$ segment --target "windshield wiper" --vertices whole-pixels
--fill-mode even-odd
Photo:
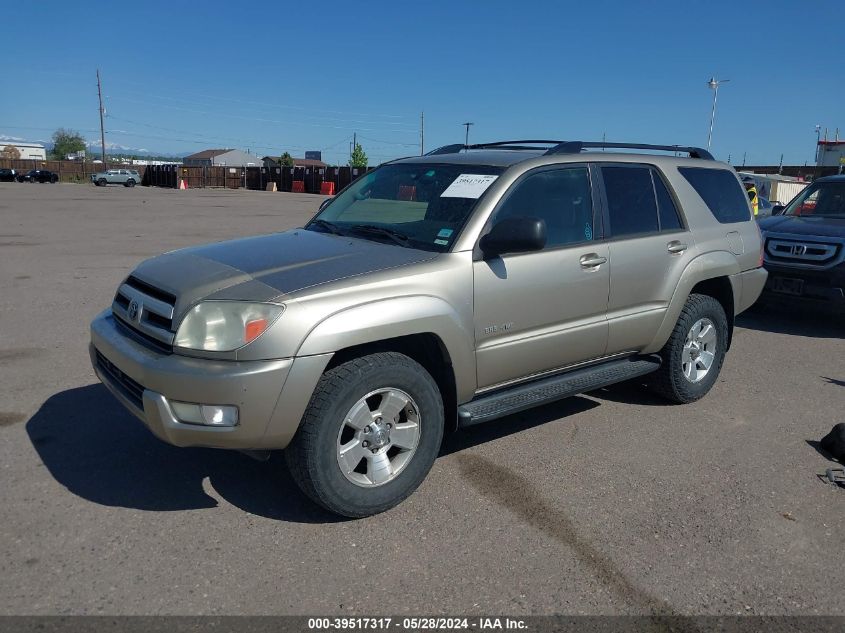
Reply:
[[[350,231],[358,233],[367,233],[387,237],[395,243],[405,247],[410,247],[410,237],[396,230],[380,226],[367,224],[359,224],[350,227]]]
[[[338,235],[344,235],[343,231],[335,224],[331,222],[321,219],[316,219],[309,223],[308,228],[315,226],[326,230],[327,232]]]

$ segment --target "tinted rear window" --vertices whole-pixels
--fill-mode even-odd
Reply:
[[[658,216],[650,169],[643,167],[602,167],[602,171],[607,199],[610,224],[610,233],[614,237],[658,232]]]
[[[747,198],[734,173],[725,169],[717,169],[686,167],[680,167],[679,172],[692,186],[704,201],[719,223],[732,223],[750,220],[750,212]]]

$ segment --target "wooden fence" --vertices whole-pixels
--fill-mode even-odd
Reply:
[[[305,193],[320,193],[324,182],[334,183],[334,192],[338,191],[372,168],[362,169],[345,167],[268,167],[196,166],[162,165],[146,167],[142,184],[150,186],[178,188],[183,180],[188,188],[217,188],[265,190],[269,184],[275,183],[278,191],[294,191],[294,181],[302,182],[300,186]]]
[[[61,182],[88,182],[92,174],[110,169],[130,169],[138,171],[142,178],[141,185],[177,189],[183,179],[188,188],[216,188],[265,190],[270,183],[275,183],[278,191],[294,191],[294,181],[302,182],[296,188],[308,193],[320,193],[324,182],[333,182],[335,193],[372,168],[328,167],[260,167],[194,166],[170,165],[129,165],[111,162],[107,164],[78,161],[62,161],[0,158],[0,168],[10,168],[22,173],[34,169],[48,170],[58,174]]]
[[[130,169],[138,171],[143,177],[146,165],[128,165],[114,162],[110,162],[106,164],[87,161],[68,161],[21,159],[14,159],[0,158],[0,168],[7,168],[14,169],[19,172],[26,172],[33,169],[48,170],[58,174],[60,181],[67,182],[84,182],[90,180],[91,174],[111,169]]]

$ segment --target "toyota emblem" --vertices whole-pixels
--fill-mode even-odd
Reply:
[[[131,300],[127,309],[127,315],[130,320],[134,321],[139,319],[140,309],[139,303],[135,299]]]

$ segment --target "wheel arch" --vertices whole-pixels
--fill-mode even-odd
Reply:
[[[437,384],[443,401],[445,426],[447,430],[457,429],[457,391],[455,373],[450,353],[443,341],[438,335],[431,332],[422,332],[350,346],[334,353],[325,371],[353,359],[375,353],[392,351],[405,355],[417,362],[430,374]]]
[[[657,352],[666,344],[689,296],[695,292],[714,297],[723,306],[729,325],[728,348],[731,343],[734,319],[736,312],[736,299],[741,293],[737,275],[740,271],[739,265],[734,255],[726,251],[713,251],[701,255],[690,261],[680,277],[663,320],[653,340],[642,352],[648,353]]]

